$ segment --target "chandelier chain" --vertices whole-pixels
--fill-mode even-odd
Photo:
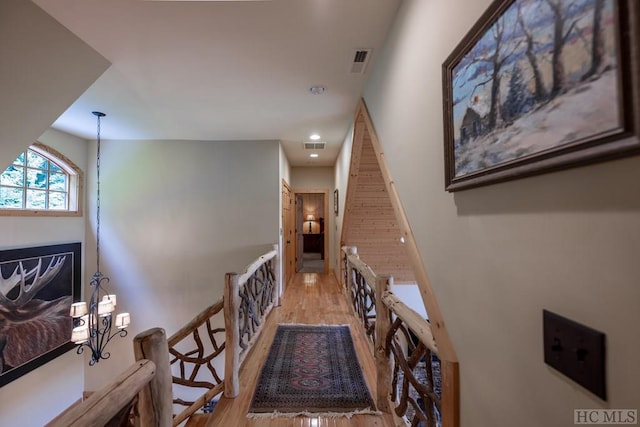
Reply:
[[[91,352],[90,366],[110,357],[110,353],[104,350],[108,343],[116,336],[124,337],[128,335],[126,329],[130,323],[130,313],[115,314],[116,302],[116,295],[108,293],[106,286],[111,280],[100,272],[100,237],[101,205],[100,182],[101,156],[101,119],[105,114],[94,110],[92,114],[97,117],[96,181],[96,262],[97,268],[89,284],[92,290],[89,302],[79,302],[71,304],[71,315],[73,319],[72,341],[78,345],[77,354],[83,353],[86,346]]]
[[[100,193],[100,172],[101,150],[101,116],[97,115],[97,158],[96,162],[97,188],[96,211],[96,261],[97,267],[96,272],[100,275],[100,210],[101,206],[100,201],[101,200]]]

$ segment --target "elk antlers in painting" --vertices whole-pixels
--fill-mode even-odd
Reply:
[[[69,343],[72,326],[69,310],[75,295],[79,294],[79,284],[73,285],[80,277],[74,273],[79,267],[79,244],[72,244],[77,246],[77,252],[66,250],[70,245],[61,245],[37,248],[27,248],[0,252],[0,386],[12,380],[58,355],[52,355],[46,360],[38,360],[42,356]],[[33,367],[22,369],[29,364]]]

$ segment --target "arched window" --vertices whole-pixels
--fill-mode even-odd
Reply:
[[[66,157],[46,145],[36,142],[18,156],[15,160],[0,176],[0,215],[37,215],[54,216],[81,215],[81,195],[82,171]]]

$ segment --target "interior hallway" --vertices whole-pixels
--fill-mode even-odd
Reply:
[[[324,273],[324,261],[321,257],[321,253],[305,252],[303,255],[302,269],[299,270],[299,273]]]
[[[368,427],[394,426],[393,416],[355,415],[350,419],[345,417],[333,418],[301,417],[289,418],[285,417],[270,419],[247,419],[246,415],[260,371],[274,336],[277,324],[282,323],[326,324],[350,324],[355,348],[371,393],[375,401],[375,363],[363,330],[350,308],[333,274],[297,273],[281,299],[281,306],[273,309],[266,322],[263,331],[246,359],[240,374],[240,395],[234,399],[221,398],[205,426],[213,426],[290,427],[345,427],[349,426]]]

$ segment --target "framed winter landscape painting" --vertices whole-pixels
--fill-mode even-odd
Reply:
[[[628,155],[640,151],[640,86],[640,35],[639,26],[640,4],[637,0],[495,0],[443,64],[443,83],[445,154],[445,189],[455,191]]]
[[[81,288],[80,281],[81,271],[80,242],[56,245],[13,249],[0,251],[0,387],[14,380],[75,347],[71,340],[72,320],[70,316],[71,303],[79,300]]]

